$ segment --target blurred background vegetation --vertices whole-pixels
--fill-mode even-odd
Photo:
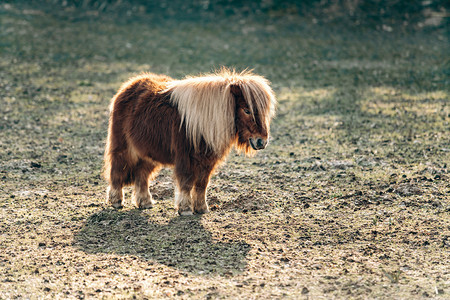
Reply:
[[[314,22],[323,23],[333,23],[337,22],[353,26],[362,26],[389,31],[394,30],[393,26],[411,29],[431,28],[448,26],[450,2],[446,0],[311,0],[302,1],[294,0],[196,0],[189,1],[179,0],[165,0],[157,1],[135,0],[44,0],[18,1],[6,0],[6,2],[15,3],[22,2],[34,6],[38,4],[43,8],[58,14],[70,12],[79,13],[76,17],[92,17],[104,12],[113,13],[120,17],[120,21],[130,21],[136,18],[152,15],[152,20],[146,20],[154,23],[172,18],[181,21],[191,20],[209,22],[223,17],[252,18],[275,19],[279,18],[310,17]]]

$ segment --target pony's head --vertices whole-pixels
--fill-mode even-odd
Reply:
[[[238,81],[230,85],[230,91],[235,100],[235,117],[236,139],[236,145],[237,149],[242,151],[249,155],[254,154],[254,151],[264,149],[268,143],[270,130],[270,121],[274,114],[276,101],[273,92],[269,86],[268,81],[262,77],[246,72],[237,76]]]
[[[256,75],[249,71],[238,73],[233,70],[223,68],[219,71],[205,76],[191,77],[169,83],[165,91],[170,93],[171,100],[178,108],[182,121],[186,128],[186,132],[194,148],[198,148],[202,139],[214,151],[218,152],[234,144],[237,149],[248,155],[254,154],[256,150],[264,149],[268,143],[271,119],[275,112],[276,100],[268,81],[261,76]]]

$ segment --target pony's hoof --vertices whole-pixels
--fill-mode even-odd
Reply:
[[[150,209],[154,206],[153,205],[152,203],[146,203],[148,204],[143,204],[137,205],[137,208],[140,209]]]
[[[195,209],[195,213],[198,214],[205,214],[210,212],[208,211],[210,211],[208,207],[204,208],[201,208]]]
[[[192,216],[193,214],[194,213],[190,210],[185,210],[181,211],[183,210],[178,210],[178,214],[181,216]]]
[[[148,209],[152,208],[155,203],[151,196],[148,196],[144,197],[136,197],[135,200],[135,204],[137,208],[142,209]]]
[[[124,206],[120,203],[112,203],[111,206],[116,209],[122,209],[123,207]]]

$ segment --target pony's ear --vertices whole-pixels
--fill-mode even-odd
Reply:
[[[230,86],[230,91],[234,96],[234,97],[238,99],[239,98],[243,96],[241,89],[239,86],[240,85],[233,84],[231,85]]]

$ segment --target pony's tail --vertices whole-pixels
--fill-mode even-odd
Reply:
[[[111,175],[111,156],[109,152],[109,142],[108,140],[106,147],[104,157],[104,163],[102,169],[102,174],[103,178],[109,182],[111,178],[110,173]]]

